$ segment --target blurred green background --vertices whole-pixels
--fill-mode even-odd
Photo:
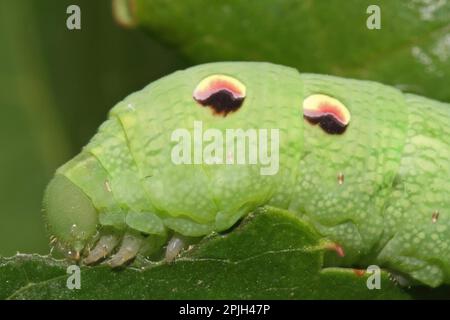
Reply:
[[[0,147],[0,255],[7,256],[19,252],[49,253],[48,241],[41,215],[41,204],[43,192],[55,169],[76,154],[95,132],[100,123],[104,121],[107,111],[117,102],[130,93],[141,88],[153,80],[184,66],[184,62],[171,51],[150,39],[139,31],[129,31],[118,26],[113,20],[110,1],[104,0],[67,1],[63,0],[7,0],[0,3]],[[81,7],[81,30],[70,30],[66,28],[67,8],[72,3]]]

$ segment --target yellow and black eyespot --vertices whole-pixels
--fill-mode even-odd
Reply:
[[[307,97],[303,102],[303,117],[309,122],[314,125],[318,124],[326,133],[333,134],[343,134],[346,130],[350,122],[351,116],[349,110],[339,100],[323,94],[315,94]]]
[[[196,87],[193,93],[193,97],[201,106],[210,107],[215,115],[227,116],[229,113],[237,111],[241,107],[246,95],[246,88],[243,83],[235,78],[221,74],[216,74],[204,78]]]

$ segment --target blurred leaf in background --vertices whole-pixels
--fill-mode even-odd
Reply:
[[[130,32],[121,28],[113,21],[110,1],[83,1],[20,0],[16,1],[2,1],[0,13],[0,147],[0,256],[13,255],[15,251],[45,253],[49,250],[41,213],[41,204],[43,192],[55,169],[77,153],[104,120],[109,109],[128,94],[141,88],[153,80],[184,66],[184,62],[173,53],[138,32]],[[81,30],[68,30],[66,26],[67,7],[73,3],[81,8]]]
[[[444,0],[327,0],[322,1],[302,0],[244,0],[196,0],[171,1],[159,0],[117,0],[124,8],[128,6],[134,24],[146,30],[155,37],[174,46],[194,63],[223,60],[268,61],[294,67],[303,72],[311,72],[373,80],[396,86],[403,90],[450,102],[450,91],[448,85],[450,78],[450,1]],[[366,12],[370,5],[378,5],[381,11],[381,29],[368,30],[366,22],[370,15]]]

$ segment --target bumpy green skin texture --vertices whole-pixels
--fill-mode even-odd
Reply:
[[[242,217],[257,207],[268,205],[289,210],[310,223],[325,237],[340,244],[345,252],[345,257],[330,256],[326,264],[340,266],[377,264],[406,274],[431,286],[450,282],[450,201],[448,194],[450,181],[450,105],[407,94],[375,82],[351,80],[336,77],[299,73],[296,69],[265,63],[238,63],[226,62],[201,65],[166,76],[124,99],[111,110],[108,119],[80,154],[57,171],[57,175],[63,175],[85,192],[98,212],[99,224],[122,230],[130,229],[157,235],[165,235],[169,229],[188,236],[199,236],[228,229]],[[260,165],[175,165],[171,160],[171,133],[178,128],[192,130],[194,121],[203,121],[203,129],[280,129],[280,168],[278,174],[271,176],[260,175]],[[203,78],[213,74],[226,74],[239,80],[247,87],[247,96],[241,108],[225,117],[214,116],[209,108],[200,107],[191,96],[195,87]],[[303,120],[302,101],[311,94],[325,94],[340,100],[351,113],[351,123],[343,135],[331,135]],[[340,172],[346,177],[343,184],[337,183]],[[433,221],[432,214],[439,211],[439,220]]]

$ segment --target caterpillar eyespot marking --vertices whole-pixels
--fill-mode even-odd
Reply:
[[[344,133],[350,121],[350,113],[346,107],[341,102],[334,98],[321,94],[315,94],[306,98],[303,103],[303,110],[304,118],[308,120],[312,124],[318,124],[326,132],[330,134],[340,134]]]
[[[226,116],[229,112],[234,112],[240,108],[246,96],[246,87],[238,80],[229,76],[218,74],[205,77],[196,87],[193,94],[194,99],[203,106],[208,106],[213,110],[214,114]]]
[[[108,118],[81,152],[57,170],[44,193],[44,214],[53,245],[69,257],[90,265],[105,260],[113,267],[127,264],[145,247],[166,249],[166,261],[172,261],[184,247],[192,245],[192,241],[218,232],[229,231],[244,217],[261,208],[269,214],[274,210],[289,211],[317,231],[329,246],[318,248],[335,250],[327,255],[324,267],[377,265],[407,276],[417,283],[434,287],[450,282],[450,165],[450,104],[402,92],[395,88],[374,82],[303,73],[290,67],[258,62],[223,62],[196,66],[165,77],[126,98],[113,107]],[[206,168],[200,163],[177,165],[171,161],[171,134],[179,128],[191,128],[198,121],[219,138],[228,130],[259,132],[272,128],[279,130],[279,170],[273,175],[260,175],[260,163],[211,164]],[[275,225],[269,232],[278,232]],[[197,141],[209,142],[201,137]]]

